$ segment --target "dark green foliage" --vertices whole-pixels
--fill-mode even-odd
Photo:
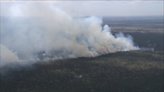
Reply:
[[[85,58],[75,59],[61,60],[53,62],[42,63],[34,65],[34,68],[28,70],[24,69],[17,71],[13,71],[13,74],[5,75],[9,77],[6,80],[2,79],[2,77],[6,77],[5,76],[1,76],[1,88],[1,92],[163,92],[163,66],[162,59],[161,57],[151,57],[154,55],[158,55],[160,56],[160,54],[152,52],[133,51],[131,52],[122,52],[110,54],[105,55],[94,58]],[[139,61],[140,60],[143,62],[148,62],[147,64],[143,63],[138,63]],[[157,63],[155,62],[159,62],[155,65],[150,65],[153,63]],[[82,78],[78,78],[79,75],[82,75]],[[126,63],[126,65],[122,65],[122,62]],[[137,66],[141,66],[144,65],[144,67],[139,67]],[[134,67],[129,67],[129,66],[133,66]]]

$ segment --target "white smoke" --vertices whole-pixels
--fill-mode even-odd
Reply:
[[[17,53],[14,53],[3,45],[0,45],[1,51],[1,58],[0,56],[1,62],[0,66],[4,66],[6,64],[14,62],[19,62],[20,61],[16,54]]]
[[[89,57],[94,57],[99,55],[121,51],[138,50],[139,48],[133,44],[132,37],[130,36],[125,37],[122,33],[118,33],[116,36],[112,35],[112,34],[108,25],[102,26],[103,20],[99,17],[93,17],[95,16],[84,18],[76,17],[72,17],[63,11],[55,8],[50,5],[44,4],[34,4],[34,3],[29,6],[19,6],[21,13],[24,17],[13,17],[1,19],[1,67],[8,64],[15,62],[21,64],[31,64],[36,62],[43,61],[53,60],[66,58]]]

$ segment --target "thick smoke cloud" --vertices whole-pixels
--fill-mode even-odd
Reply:
[[[138,50],[139,48],[133,44],[132,37],[130,36],[125,36],[121,33],[119,33],[115,36],[111,34],[110,28],[106,25],[102,27],[103,22],[101,18],[92,16],[93,17],[72,17],[63,11],[55,8],[50,5],[44,4],[40,4],[31,4],[27,6],[20,7],[20,10],[23,17],[2,17],[1,20],[1,58],[0,56],[1,62],[0,67],[13,63],[17,63],[20,65],[29,65],[37,62],[53,60],[60,59],[68,58],[87,57],[95,57],[103,54],[112,53],[120,51]]]

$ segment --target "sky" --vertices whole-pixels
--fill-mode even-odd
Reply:
[[[23,7],[26,5],[27,7],[31,5],[31,3],[39,3],[37,2],[47,3],[51,4],[52,7],[60,9],[72,16],[160,16],[164,14],[164,5],[164,1],[139,1],[141,0],[133,1],[36,1],[12,1],[2,0],[1,3],[1,16],[22,16],[21,11],[21,7]]]

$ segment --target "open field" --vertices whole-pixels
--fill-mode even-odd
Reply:
[[[164,29],[163,22],[163,18],[161,17],[131,17],[115,18],[105,17],[103,18],[104,22],[103,24],[106,24],[110,26],[112,31],[115,32],[120,32],[118,31],[127,32],[134,32],[149,33],[159,33],[163,34],[163,27]]]
[[[111,30],[114,35],[117,31],[122,31],[125,35],[129,34],[133,37],[135,44],[141,47],[150,48],[154,48],[154,50],[146,51],[136,51],[122,52],[112,53],[93,58],[85,58],[69,59],[38,63],[28,67],[20,68],[16,70],[11,70],[7,74],[3,75],[1,73],[0,84],[0,92],[163,92],[164,80],[164,52],[163,43],[164,41],[163,36],[164,36],[162,31],[163,29],[163,20],[156,18],[147,18],[149,19],[141,18],[137,19],[129,18],[116,18],[110,19],[112,18],[106,18],[105,23],[112,27]],[[158,29],[160,31],[155,31]]]

